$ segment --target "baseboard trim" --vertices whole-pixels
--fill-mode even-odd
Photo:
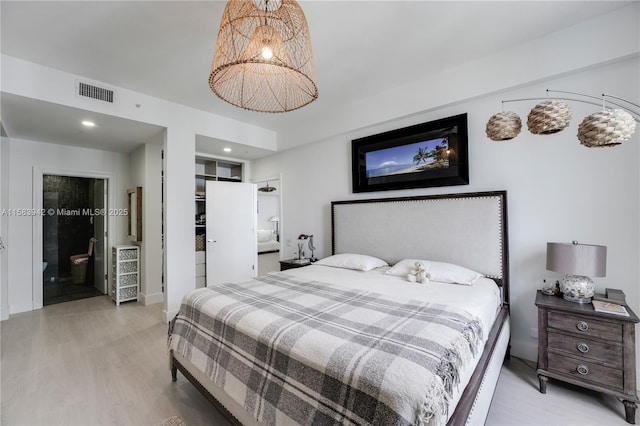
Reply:
[[[170,321],[177,315],[178,311],[179,310],[172,310],[170,311],[164,310],[162,311],[163,317],[163,321],[167,323]]]
[[[33,304],[24,304],[20,305],[9,305],[9,310],[8,314],[9,318],[13,315],[25,312],[36,310],[36,309]],[[37,308],[40,309],[42,308]]]
[[[535,362],[537,361],[538,345],[537,339],[530,338],[526,339],[514,339],[512,334],[511,347],[511,355],[516,357]]]
[[[160,292],[161,293],[146,294],[146,295],[141,293],[140,296],[140,300],[142,304],[147,305],[162,303],[163,303],[164,299],[164,295]]]

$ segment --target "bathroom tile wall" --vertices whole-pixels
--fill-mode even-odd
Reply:
[[[93,226],[90,214],[86,214],[88,210],[92,210],[93,202],[94,183],[95,179],[61,176],[46,175],[43,179],[43,206],[45,210],[43,226],[44,259],[48,262],[52,272],[57,271],[56,279],[71,276],[70,256],[87,253],[90,238],[93,236]]]

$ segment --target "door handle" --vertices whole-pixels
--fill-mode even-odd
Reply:
[[[210,243],[214,243],[218,242],[216,240],[208,239],[207,238],[207,242]]]

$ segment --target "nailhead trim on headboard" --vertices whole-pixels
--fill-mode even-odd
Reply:
[[[332,254],[347,252],[372,255],[393,263],[406,258],[422,259],[454,263],[479,272],[493,279],[502,287],[504,300],[508,303],[508,242],[506,208],[506,191],[485,192],[397,198],[339,201],[332,202]]]

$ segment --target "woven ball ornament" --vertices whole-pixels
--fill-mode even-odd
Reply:
[[[522,125],[520,117],[514,112],[509,111],[495,114],[496,115],[491,116],[486,125],[486,133],[489,138],[494,141],[506,141],[515,138],[521,131]]]
[[[537,104],[530,112],[528,116],[527,125],[530,132],[534,134],[552,134],[560,131],[567,127],[572,119],[570,106],[566,102],[558,100],[548,100]]]
[[[618,145],[631,138],[635,131],[636,123],[633,117],[625,111],[617,109],[612,111],[602,111],[594,113],[586,117],[578,127],[578,138],[581,144],[588,147],[606,147]]]

